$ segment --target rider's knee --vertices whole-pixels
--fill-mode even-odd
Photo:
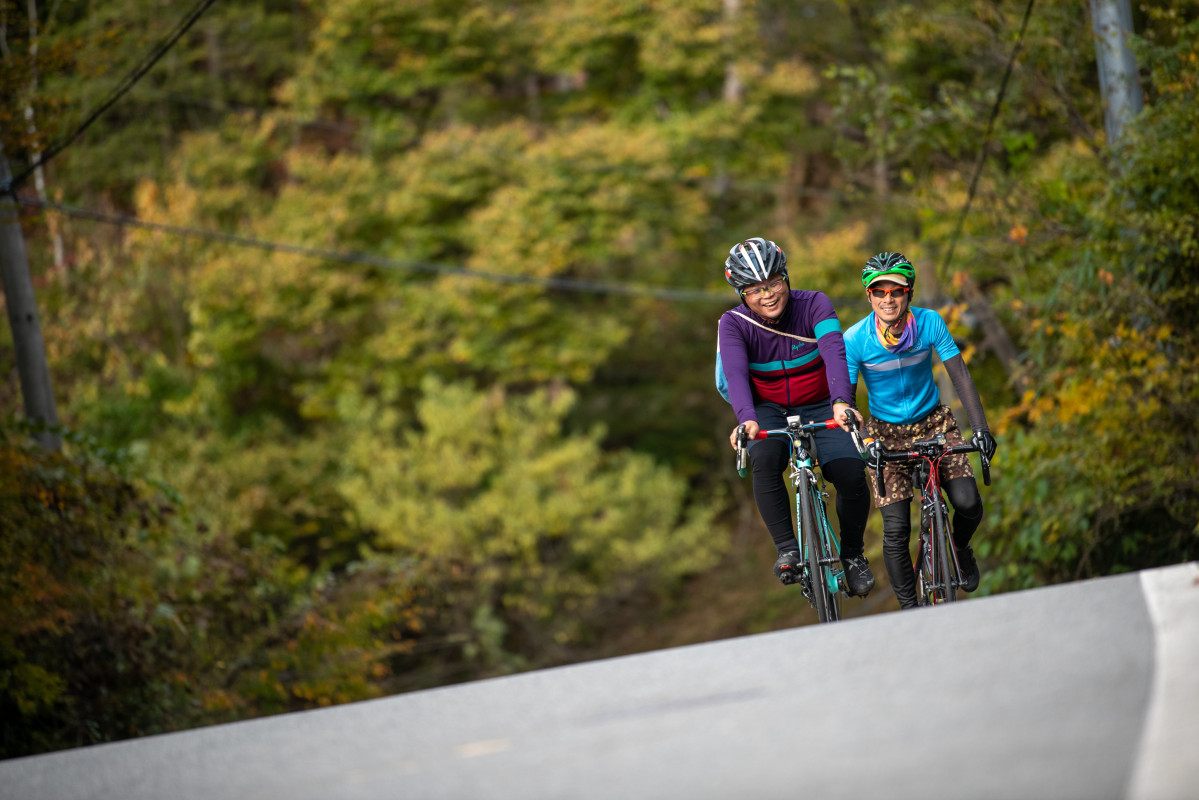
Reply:
[[[955,506],[955,518],[959,515],[963,518],[973,520],[981,520],[984,514],[984,506],[980,498],[975,502],[959,506]]]
[[[984,509],[982,500],[975,481],[971,478],[959,478],[949,481],[945,485],[949,500],[953,507],[956,515],[960,515],[966,519],[977,520],[982,518]]]
[[[906,549],[910,540],[911,529],[910,516],[910,501],[901,501],[880,507],[880,511],[883,521],[883,542],[884,550],[896,548]]]
[[[822,465],[822,472],[835,487],[839,497],[850,500],[867,498],[869,494],[869,488],[866,480],[862,462],[860,458],[843,458],[834,460]]]
[[[788,448],[785,443],[777,439],[767,439],[753,444],[748,453],[752,468],[755,473],[781,473],[786,465],[788,456]]]

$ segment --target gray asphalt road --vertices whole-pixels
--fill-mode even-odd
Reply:
[[[950,607],[881,615],[542,671],[368,702],[0,763],[0,797],[33,800],[173,798],[731,798],[853,797],[858,798],[1178,798],[1199,796],[1199,665],[1199,565],[1186,566],[971,600]]]

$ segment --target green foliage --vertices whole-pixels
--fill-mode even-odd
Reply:
[[[1005,420],[1012,437],[1002,456],[1005,468],[996,484],[1001,524],[994,552],[1004,564],[1002,585],[1023,586],[1173,563],[1199,555],[1199,495],[1194,482],[1199,446],[1192,423],[1199,405],[1199,342],[1193,334],[1194,309],[1199,298],[1193,213],[1195,173],[1184,153],[1199,145],[1194,89],[1199,72],[1193,53],[1193,23],[1173,43],[1140,51],[1154,79],[1155,101],[1143,111],[1112,156],[1115,175],[1098,174],[1089,156],[1074,156],[1064,170],[1085,180],[1046,182],[1043,207],[1073,233],[1072,247],[1048,254],[1061,271],[1064,288],[1038,308],[1026,309],[1034,382]]]
[[[208,623],[231,637],[261,622],[268,604],[255,607],[244,591],[255,584],[253,561],[224,562],[217,541],[174,550],[165,545],[179,509],[166,497],[128,479],[101,460],[87,444],[68,436],[67,455],[52,455],[28,444],[20,429],[6,428],[0,441],[0,520],[4,532],[0,544],[0,602],[6,610],[0,621],[0,703],[4,724],[0,752],[5,757],[159,731],[193,720],[187,676],[220,650],[189,651]],[[228,593],[222,606],[216,587],[224,582]]]
[[[167,490],[130,477],[97,456],[102,452],[71,434],[64,455],[51,454],[27,444],[19,428],[8,427],[0,441],[0,575],[0,599],[6,610],[0,621],[0,708],[4,722],[0,740],[0,758],[171,730],[256,715],[374,697],[383,693],[389,660],[412,647],[403,637],[424,628],[422,605],[414,601],[422,585],[405,569],[372,562],[346,576],[311,579],[284,554],[278,542],[262,536],[243,542],[199,520]]]
[[[367,419],[347,438],[342,460],[329,461],[330,446],[317,442],[302,452],[252,440],[239,452],[220,452],[221,443],[151,456],[187,468],[171,477],[208,490],[193,509],[97,460],[91,447],[70,444],[66,455],[48,454],[7,432],[0,450],[0,518],[3,522],[0,598],[7,610],[0,627],[1,701],[5,710],[4,757],[248,716],[344,702],[476,675],[560,662],[572,648],[590,639],[612,605],[643,592],[654,592],[714,563],[719,542],[711,539],[712,507],[688,505],[685,485],[643,455],[605,456],[596,436],[562,439],[560,421],[571,405],[569,393],[512,398],[429,383],[418,415],[422,429],[387,446]],[[298,482],[304,469],[316,469],[307,485]],[[378,555],[358,548],[374,540]]]
[[[1027,391],[1021,404],[1008,411],[1002,456],[995,482],[999,530],[1007,532],[994,546],[1009,585],[1028,586],[1172,563],[1199,554],[1199,495],[1192,480],[1199,448],[1189,422],[1199,401],[1197,350],[1193,337],[1159,324],[1136,331],[1120,321],[1121,313],[1084,322],[1063,312],[1060,324],[1039,325],[1034,339],[1043,349],[1045,389]],[[1187,302],[1194,303],[1199,297],[1192,288]]]
[[[560,423],[574,401],[571,391],[559,388],[522,397],[497,389],[481,394],[462,385],[444,386],[430,379],[424,382],[416,430],[399,431],[392,442],[377,439],[378,426],[362,419],[360,432],[346,441],[341,486],[363,524],[379,532],[379,547],[426,561],[428,574],[458,576],[458,604],[475,611],[486,624],[473,621],[479,654],[515,651],[506,636],[517,636],[524,652],[545,652],[577,641],[594,627],[607,603],[646,587],[663,586],[713,564],[721,543],[709,536],[714,509],[709,503],[688,503],[686,485],[643,455],[603,453],[598,432],[585,436],[563,436]],[[487,646],[488,631],[506,633]]]
[[[1194,46],[1195,36],[1199,34],[1199,20],[1182,27],[1175,42],[1139,48],[1141,61],[1148,64],[1156,96],[1140,115],[1116,154],[1119,159],[1118,180],[1109,196],[1108,218],[1121,226],[1118,236],[1108,229],[1104,238],[1112,243],[1118,265],[1134,268],[1139,282],[1151,292],[1166,292],[1170,289],[1193,286],[1199,261],[1199,222],[1193,212],[1196,188],[1199,183],[1199,167],[1189,155],[1194,147],[1199,116],[1196,101],[1199,90],[1199,67]],[[1183,295],[1170,305],[1172,322],[1192,324],[1193,314],[1190,296]]]
[[[524,95],[523,82],[533,78],[528,66],[533,31],[527,23],[527,3],[498,4],[484,1],[466,3],[432,0],[400,5],[379,0],[355,0],[334,5],[312,3],[317,22],[295,73],[282,89],[281,98],[305,115],[369,120],[373,132],[367,143],[385,154],[412,143],[439,122],[469,122],[503,107],[508,94]]]

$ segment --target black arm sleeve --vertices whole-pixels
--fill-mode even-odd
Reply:
[[[971,429],[975,432],[990,430],[984,413],[980,397],[962,356],[960,354],[943,363],[953,385],[967,413]]]

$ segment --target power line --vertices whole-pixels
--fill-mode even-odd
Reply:
[[[194,24],[216,0],[201,0],[178,25],[172,34],[162,41],[143,59],[142,63],[123,79],[104,102],[73,132],[56,144],[46,149],[36,161],[0,190],[15,194],[15,190],[40,167],[46,163],[69,146],[126,93],[155,65]]]
[[[546,278],[481,271],[459,266],[393,259],[366,253],[338,251],[263,240],[228,233],[146,221],[129,215],[114,214],[27,197],[18,197],[18,202],[26,206],[54,212],[75,218],[175,235],[183,237],[337,262],[373,266],[385,269],[455,275],[510,284],[533,285],[559,290],[599,294],[618,294],[672,300],[727,303],[730,299],[727,293],[629,284],[611,284],[565,278]],[[967,241],[992,242],[995,237],[968,237]]]
[[[945,276],[951,260],[974,196],[984,163],[988,145],[1004,97],[1017,55],[1020,51],[1035,0],[1029,0],[1015,45],[1009,58],[999,91],[988,121],[965,204],[960,215],[944,260],[939,271],[939,276]]]
[[[134,217],[69,206],[33,198],[19,197],[19,202],[24,205],[60,213],[76,218],[221,243],[329,261],[370,266],[386,269],[460,276],[507,284],[535,286],[548,289],[585,293],[651,297],[664,300],[730,303],[730,293],[668,288],[633,284],[614,284],[559,277],[546,278],[481,271],[459,266],[392,259],[367,253],[338,251],[263,240],[228,233],[146,221]]]

